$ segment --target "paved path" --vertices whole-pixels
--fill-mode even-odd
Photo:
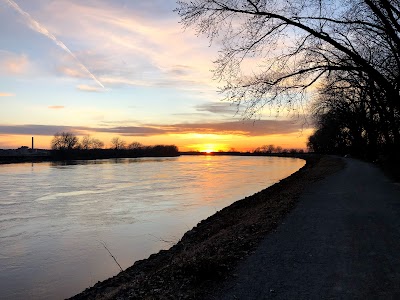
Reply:
[[[257,251],[239,266],[236,279],[226,283],[220,293],[211,297],[213,299],[400,299],[400,189],[383,176],[380,170],[370,164],[351,159],[345,159],[347,164],[345,169],[309,187],[300,200],[298,205],[289,215],[285,221],[275,232],[266,237]]]

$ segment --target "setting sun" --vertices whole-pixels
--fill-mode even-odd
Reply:
[[[226,145],[222,144],[206,144],[202,145],[198,145],[199,152],[208,153],[216,152],[221,151],[226,151],[227,148]]]
[[[200,150],[200,152],[206,153],[210,154],[208,153],[217,152],[215,150],[211,149],[203,149],[205,150]]]

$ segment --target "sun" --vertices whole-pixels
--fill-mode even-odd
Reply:
[[[199,152],[207,154],[210,154],[222,151],[226,151],[229,149],[229,145],[220,143],[203,143],[201,144],[194,144],[190,146],[190,149],[193,151]]]
[[[209,154],[215,152],[217,152],[217,147],[213,144],[205,144],[207,145],[202,145],[204,146],[200,149],[200,153],[201,152]]]
[[[213,149],[212,149],[206,148],[208,149],[203,149],[199,151],[207,154],[209,154],[215,152],[217,152]]]

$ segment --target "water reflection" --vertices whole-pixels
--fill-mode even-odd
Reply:
[[[151,158],[85,161],[78,161],[68,164],[43,163],[8,165],[0,166],[0,267],[0,298],[10,299],[33,298],[48,299],[68,297],[101,280],[116,274],[119,270],[99,241],[105,241],[124,269],[137,260],[145,258],[150,254],[169,247],[171,242],[175,242],[188,230],[200,221],[233,202],[260,190],[287,176],[304,165],[304,161],[284,158],[209,156],[186,156],[175,158]]]
[[[178,159],[174,157],[175,158],[114,158],[110,159],[88,160],[76,160],[58,161],[50,162],[49,164],[53,167],[65,166],[86,165],[91,165],[114,164],[119,164],[142,163],[155,162],[170,161],[174,161]],[[42,163],[35,163],[38,164],[44,164]],[[34,164],[33,162],[32,165]]]

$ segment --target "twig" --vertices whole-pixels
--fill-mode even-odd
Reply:
[[[116,264],[117,264],[121,271],[122,272],[123,270],[121,266],[113,255],[107,247],[106,243],[103,241],[99,241],[108,252],[110,255],[114,260]]]
[[[176,242],[172,240],[166,240],[156,236],[152,234],[147,234],[155,238],[159,241],[166,243],[170,245],[174,245]]]

